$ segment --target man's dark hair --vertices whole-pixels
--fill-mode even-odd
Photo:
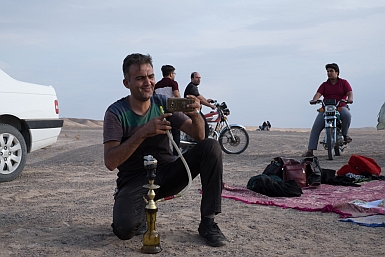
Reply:
[[[325,69],[326,67],[326,70],[330,68],[330,69],[334,69],[336,73],[337,71],[338,75],[340,74],[338,65],[336,63],[332,63],[330,64],[326,64]]]
[[[137,53],[136,53],[128,55],[125,59],[124,58],[122,69],[123,67],[123,73],[124,77],[128,76],[129,69],[131,65],[137,65],[139,66],[143,64],[150,64],[152,68],[153,66],[152,61],[152,57],[149,55],[145,55]]]
[[[196,72],[192,72],[190,77],[192,78],[190,79],[193,79],[195,75]]]
[[[175,68],[171,65],[163,65],[161,68],[162,73],[163,77],[169,76],[171,73],[175,71]]]

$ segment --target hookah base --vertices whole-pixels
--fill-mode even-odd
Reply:
[[[156,246],[150,245],[143,245],[141,249],[142,252],[145,253],[153,254],[158,253],[162,251],[162,247],[161,249],[160,245]]]

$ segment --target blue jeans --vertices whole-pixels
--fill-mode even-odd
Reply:
[[[319,112],[313,124],[311,131],[309,140],[308,149],[313,150],[317,150],[317,148],[319,137],[321,132],[324,128],[325,124],[324,119],[323,112]],[[348,135],[348,131],[351,123],[351,114],[349,109],[346,106],[341,108],[340,115],[342,122],[342,133],[344,136]]]

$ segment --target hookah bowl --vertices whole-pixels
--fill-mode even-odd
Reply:
[[[142,253],[158,253],[162,251],[160,244],[160,236],[155,227],[156,215],[158,209],[154,200],[155,196],[154,190],[159,188],[161,186],[153,184],[156,176],[155,174],[157,166],[157,161],[152,155],[148,155],[144,157],[144,166],[147,171],[147,177],[149,180],[149,184],[143,186],[144,188],[148,188],[149,190],[147,194],[149,200],[145,200],[147,204],[145,208],[147,226],[147,230],[143,236],[143,245],[141,249]]]

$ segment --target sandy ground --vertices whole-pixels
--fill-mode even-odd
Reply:
[[[115,185],[116,171],[110,172],[103,165],[103,154],[101,121],[67,120],[56,144],[28,155],[27,164],[21,176],[14,181],[0,184],[0,256],[141,256],[142,236],[137,236],[128,241],[122,241],[113,235],[111,228],[113,199],[113,192]],[[257,205],[251,205],[228,199],[223,199],[223,213],[217,216],[216,220],[229,241],[226,246],[218,248],[208,247],[198,234],[200,197],[199,191],[200,182],[198,177],[193,183],[189,192],[183,197],[158,204],[157,229],[160,234],[163,251],[156,256],[383,256],[385,252],[385,227],[372,228],[339,221],[336,213],[307,212]],[[244,153],[239,155],[231,155],[223,154],[224,170],[224,182],[233,185],[246,185],[250,177],[261,173],[273,157],[280,156],[299,158],[306,148],[310,130],[282,129],[274,129],[270,132],[258,131],[249,127],[250,145]],[[385,168],[385,131],[376,131],[373,127],[363,129],[352,129],[350,133],[353,141],[341,156],[332,161],[327,160],[327,153],[324,149],[316,152],[323,168],[338,169],[346,164],[351,154],[355,153],[374,158],[384,171]]]

